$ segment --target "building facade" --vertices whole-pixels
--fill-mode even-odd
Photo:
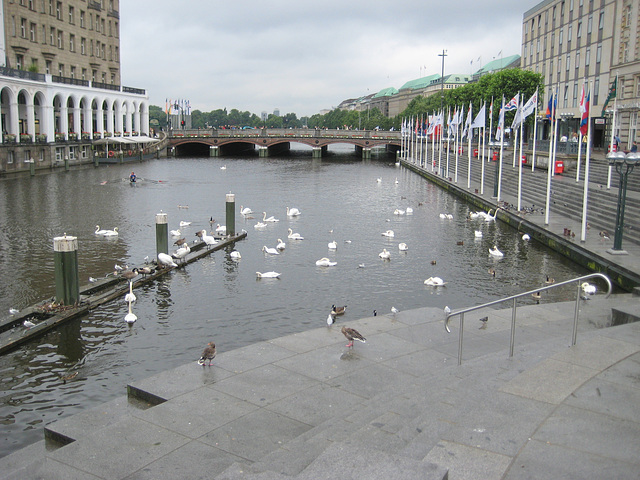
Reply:
[[[120,24],[118,0],[0,0],[1,19],[0,78],[0,173],[18,170],[22,160],[40,163],[44,166],[53,165],[62,158],[82,161],[84,155],[89,157],[92,141],[107,137],[137,137],[149,134],[148,96],[144,89],[121,86],[120,55]]]
[[[545,85],[544,95],[540,95],[545,109],[553,92],[558,91],[557,111],[561,121],[559,125],[560,135],[570,138],[577,132],[581,115],[579,108],[583,84],[586,91],[591,93],[592,139],[593,147],[604,147],[609,143],[612,130],[621,139],[621,148],[629,149],[637,136],[637,123],[640,98],[640,48],[638,32],[639,0],[546,0],[524,13],[522,31],[522,51],[521,68],[542,74]],[[613,102],[610,102],[604,115],[602,109],[616,75],[619,79],[618,83],[616,125],[612,125]]]

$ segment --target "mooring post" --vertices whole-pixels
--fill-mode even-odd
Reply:
[[[168,254],[168,214],[161,212],[156,215],[156,246],[157,254],[163,253]]]
[[[226,194],[226,231],[227,235],[231,236],[235,236],[235,195],[231,193]]]
[[[65,232],[64,236],[54,238],[54,263],[55,269],[56,301],[67,306],[76,304],[80,298],[78,276],[77,237],[73,236],[67,236]]]

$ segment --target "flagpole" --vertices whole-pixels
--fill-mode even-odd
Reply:
[[[455,175],[454,175],[456,185],[458,182],[458,173],[459,151],[459,135],[460,121],[462,114],[457,117],[456,129],[455,150]],[[462,105],[460,108],[460,115],[463,111]]]
[[[433,172],[435,168],[435,132],[436,126],[435,124],[436,120],[434,117],[434,128],[432,132],[432,136],[431,161],[431,171]]]
[[[518,164],[519,168],[518,177],[518,184],[517,207],[518,213],[521,209],[522,185],[522,161],[523,141],[524,113],[523,108],[524,106],[523,97],[520,98],[521,113],[520,116],[520,150],[518,158]]]
[[[551,178],[554,165],[554,142],[557,131],[556,113],[557,87],[556,90],[552,95],[552,110],[551,114],[552,124],[549,155],[546,198],[545,215],[545,225],[549,225],[550,193],[551,195]]]
[[[535,172],[536,150],[537,133],[538,113],[538,89],[536,89],[536,101],[534,121],[533,145],[532,158],[532,172]]]
[[[616,123],[617,99],[617,90],[614,99],[614,107],[612,117],[611,142],[610,140],[610,153],[613,153],[613,148],[614,138]],[[611,189],[611,184],[612,166],[610,163],[608,167],[607,184],[607,189]],[[616,90],[617,88],[617,75],[616,77]]]
[[[582,137],[583,137],[581,128],[583,111],[585,99],[585,80],[583,80],[583,86],[581,98],[580,111],[579,131],[578,139],[579,143],[576,170],[576,182],[579,182],[580,174],[580,168],[582,144]]]
[[[590,151],[590,146],[591,140],[590,136],[591,132],[591,109],[589,104],[587,115],[587,142],[585,158],[584,190],[583,197],[583,203],[581,233],[581,241],[586,242],[587,218],[587,205],[588,199],[589,177]],[[591,82],[589,85],[589,96],[591,92]],[[589,101],[591,99],[587,97]]]
[[[482,146],[480,150],[481,152],[481,162],[482,166],[481,173],[481,185],[480,194],[484,196],[484,191],[485,169],[485,145],[486,123],[486,116],[485,119],[484,125],[481,129]],[[486,100],[484,107],[486,112]],[[479,143],[480,145],[480,140]]]
[[[437,126],[441,126],[438,142],[439,147],[438,158],[438,174],[444,177],[441,164],[442,156],[442,138],[444,122],[443,108],[438,115],[438,120],[439,124],[435,127],[437,132]]]
[[[450,151],[451,123],[451,118],[450,107],[448,107],[448,116],[447,121],[448,119],[447,128],[448,135],[447,138],[447,143],[446,164],[446,177],[449,178],[449,163]]]
[[[468,138],[468,171],[467,178],[468,176],[467,188],[470,189],[471,169],[472,164],[471,163],[471,145],[472,147],[471,139],[473,130],[472,125],[471,119],[472,111],[472,107],[470,103],[468,117],[470,121],[467,132]]]
[[[502,175],[504,139],[504,115],[502,118],[502,124],[500,124],[500,120],[499,118],[500,136],[500,151],[498,167],[498,183],[497,188],[496,203],[499,204],[500,200]],[[504,96],[503,94],[502,101],[501,111],[500,115],[503,115],[507,112],[504,112]]]

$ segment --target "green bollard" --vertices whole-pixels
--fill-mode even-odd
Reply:
[[[56,301],[61,304],[69,306],[77,303],[80,297],[79,289],[78,274],[77,237],[69,236],[65,233],[63,237],[54,237],[54,259],[55,273],[56,295]]]
[[[65,157],[64,162],[65,167],[65,171],[69,171],[69,158],[67,157]]]
[[[30,174],[31,176],[35,176],[35,163],[33,158],[31,158],[30,161]]]
[[[162,253],[168,254],[168,214],[164,213],[162,211],[158,214],[156,214],[156,246],[157,254]]]
[[[226,232],[228,236],[235,236],[235,195],[231,193],[226,194]]]

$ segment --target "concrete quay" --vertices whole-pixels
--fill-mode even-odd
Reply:
[[[478,317],[489,316],[486,328],[479,328],[481,321],[466,320],[463,365],[457,366],[458,335],[455,321],[450,334],[445,333],[442,310],[426,308],[354,320],[345,315],[334,325],[266,341],[225,353],[222,345],[212,367],[196,365],[200,350],[194,352],[194,362],[129,385],[128,395],[44,427],[46,439],[1,459],[0,476],[5,479],[157,479],[207,478],[228,479],[413,479],[638,478],[640,467],[640,373],[640,322],[602,329],[610,321],[613,307],[638,310],[639,297],[625,294],[582,301],[577,345],[570,348],[574,302],[519,307],[514,357],[508,358],[511,310],[477,311]],[[343,323],[365,334],[368,343],[347,348],[340,329]]]

